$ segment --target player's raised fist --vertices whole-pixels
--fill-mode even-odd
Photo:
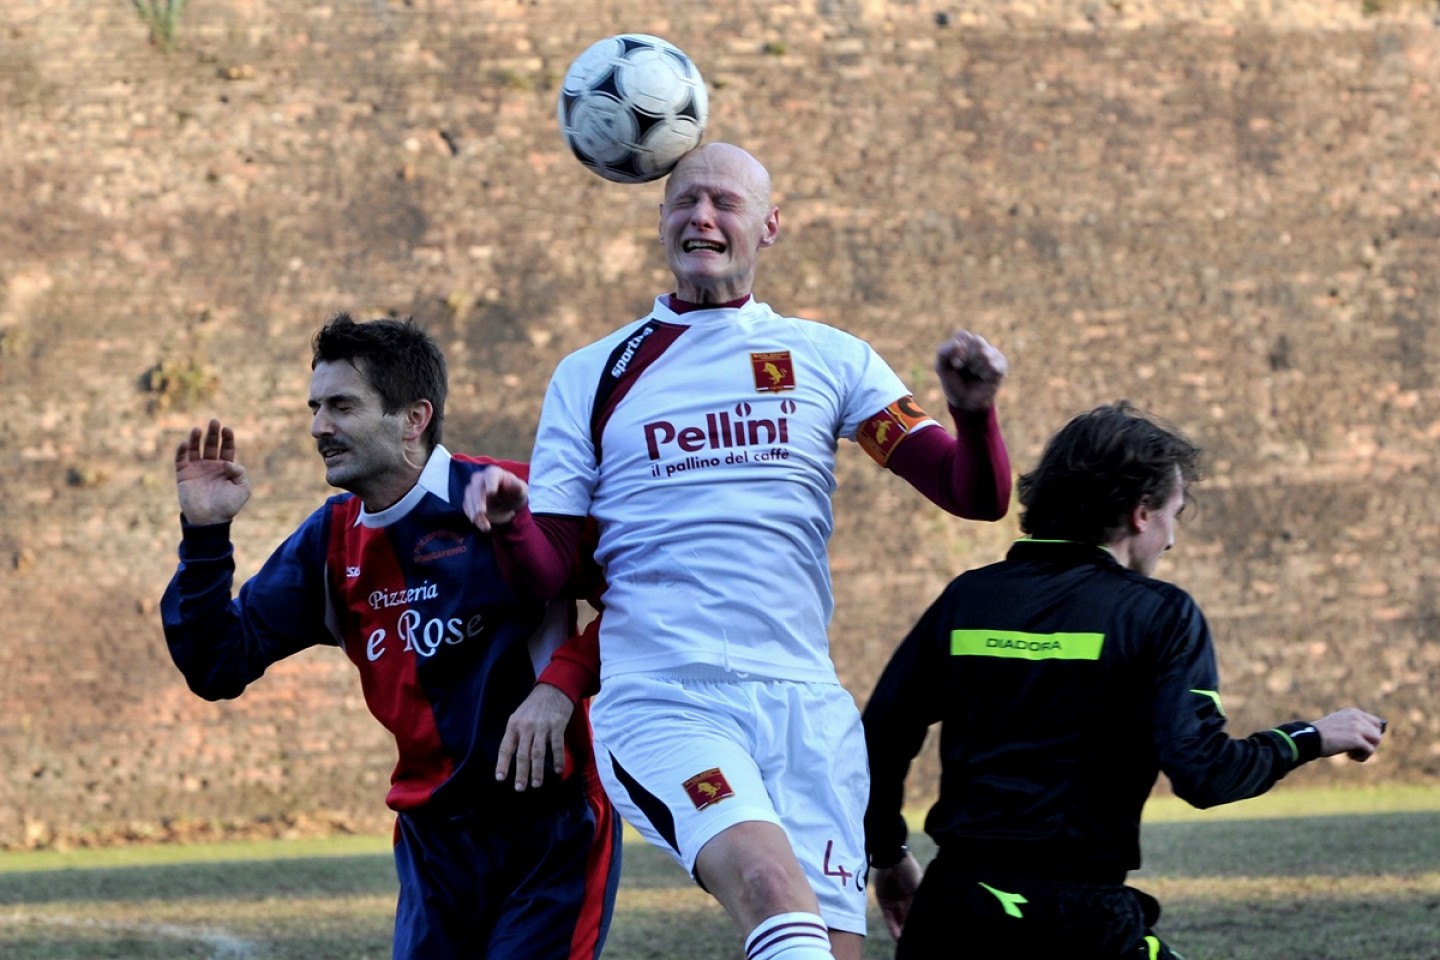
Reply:
[[[1001,352],[979,335],[960,329],[937,350],[936,367],[948,404],[958,410],[973,411],[983,410],[992,406],[999,389],[1009,370],[1008,360]]]

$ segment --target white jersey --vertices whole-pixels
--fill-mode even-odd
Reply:
[[[532,465],[531,510],[537,514],[595,517],[600,531],[596,556],[608,579],[600,634],[602,678],[625,673],[673,671],[698,664],[773,679],[836,682],[826,632],[834,605],[826,549],[833,527],[834,464],[838,438],[852,439],[863,422],[910,392],[867,342],[817,322],[780,316],[763,303],[674,314],[662,296],[648,318],[569,355],[559,364],[547,390]]]

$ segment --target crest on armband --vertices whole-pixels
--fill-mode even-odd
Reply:
[[[894,402],[861,424],[857,432],[856,439],[867,454],[882,466],[887,465],[890,457],[905,437],[917,427],[932,420],[917,404],[911,394]]]

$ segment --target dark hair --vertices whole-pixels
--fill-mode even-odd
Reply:
[[[363,322],[355,322],[348,313],[341,312],[330,319],[313,337],[312,370],[322,362],[348,361],[380,396],[384,413],[390,416],[418,400],[429,400],[433,409],[432,419],[424,435],[428,452],[441,442],[448,381],[445,358],[438,344],[409,318],[402,320],[387,318]]]
[[[1092,544],[1107,544],[1120,534],[1131,511],[1141,504],[1163,504],[1174,494],[1177,470],[1185,487],[1201,478],[1199,468],[1200,448],[1176,432],[1161,425],[1122,400],[1075,417],[1049,440],[1035,469],[1019,477],[1018,498],[1024,509],[1020,517],[1021,529],[1034,538],[1068,540]]]

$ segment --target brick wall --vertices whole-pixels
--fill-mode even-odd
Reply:
[[[870,338],[931,408],[941,407],[928,357],[953,326],[971,326],[1004,347],[1015,368],[1002,410],[1017,469],[1070,414],[1124,395],[1183,427],[1211,453],[1199,510],[1162,570],[1200,598],[1217,633],[1227,702],[1237,733],[1356,701],[1392,718],[1392,741],[1378,762],[1344,771],[1319,763],[1292,780],[1380,785],[1439,773],[1440,529],[1435,518],[1437,218],[1440,207],[1440,37],[1421,3],[1367,18],[1360,3],[730,2],[387,0],[312,6],[247,0],[192,6],[169,56],[151,48],[130,4],[55,0],[14,11],[0,36],[0,192],[7,225],[0,238],[0,599],[10,628],[0,635],[0,845],[43,844],[233,829],[379,826],[393,746],[366,713],[350,666],[334,651],[314,651],[278,666],[235,703],[208,704],[191,697],[164,652],[155,609],[178,539],[169,457],[189,425],[213,414],[235,424],[256,494],[235,528],[241,570],[249,572],[327,493],[307,433],[308,336],[330,312],[415,314],[441,337],[455,372],[446,438],[453,448],[525,457],[548,373],[562,354],[642,312],[669,280],[653,240],[659,187],[604,184],[568,157],[553,127],[555,84],[573,55],[596,37],[619,31],[658,32],[692,53],[712,88],[711,140],[735,140],[770,164],[782,208],[782,240],[763,260],[757,293],[787,313],[813,316]],[[862,701],[891,648],[951,574],[1002,555],[1015,521],[985,527],[944,518],[853,449],[841,454],[833,641],[843,680]]]

